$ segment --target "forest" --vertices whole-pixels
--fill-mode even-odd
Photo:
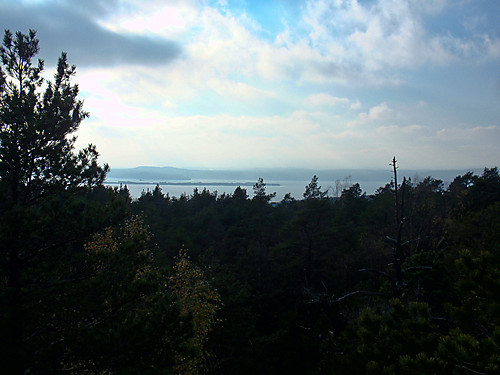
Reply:
[[[78,96],[78,86],[70,82],[76,70],[62,53],[52,82],[43,80],[44,62],[35,59],[39,49],[35,31],[13,34],[6,30],[0,50],[0,333],[0,367],[5,374],[495,374],[500,372],[500,175],[497,167],[485,168],[482,174],[467,173],[457,176],[449,186],[431,176],[415,181],[399,175],[397,159],[387,160],[394,177],[372,195],[365,195],[358,184],[347,185],[338,197],[327,196],[314,175],[299,201],[286,194],[278,203],[262,178],[249,191],[238,186],[231,195],[204,190],[173,198],[158,187],[133,200],[126,186],[111,188],[104,185],[109,166],[98,164],[98,151],[94,144],[76,152],[74,134],[87,115]]]

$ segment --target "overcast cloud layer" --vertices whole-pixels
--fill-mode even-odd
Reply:
[[[90,118],[83,123],[79,132],[79,144],[96,143],[103,159],[113,167],[145,165],[224,168],[268,167],[351,168],[385,168],[394,154],[405,168],[456,168],[489,167],[500,164],[500,28],[498,21],[500,2],[483,0],[450,0],[420,1],[416,0],[216,1],[109,0],[103,1],[51,0],[2,0],[0,4],[0,25],[13,31],[36,29],[41,45],[41,54],[50,68],[62,51],[67,51],[70,62],[78,66],[77,78]]]

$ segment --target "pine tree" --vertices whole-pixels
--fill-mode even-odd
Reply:
[[[311,181],[306,187],[306,189],[303,195],[304,199],[320,199],[326,197],[327,192],[325,191],[321,191],[321,186],[318,185],[318,176],[314,175]]]
[[[276,195],[276,193],[267,194],[266,191],[266,185],[263,180],[262,178],[259,178],[257,182],[253,185],[254,195],[253,199],[267,202],[273,199]]]
[[[83,217],[86,213],[82,202],[70,198],[101,187],[109,166],[99,166],[97,162],[98,154],[93,144],[75,154],[74,147],[76,137],[72,136],[87,115],[78,97],[78,86],[71,83],[71,78],[75,73],[75,66],[69,66],[65,52],[59,59],[53,82],[47,82],[43,91],[44,80],[42,76],[45,64],[41,59],[35,64],[34,60],[39,50],[39,43],[35,31],[30,30],[28,35],[18,32],[14,35],[6,29],[0,51],[0,230],[2,240],[0,244],[0,274],[2,281],[0,288],[2,343],[0,349],[6,373],[23,373],[35,365],[34,353],[41,350],[33,342],[33,338],[47,335],[48,326],[40,324],[36,317],[37,306],[49,292],[37,289],[43,284],[41,275],[55,274],[58,267],[54,267],[53,260],[61,261],[59,251],[63,243],[72,243],[80,237],[85,226]]]

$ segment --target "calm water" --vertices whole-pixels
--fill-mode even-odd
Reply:
[[[192,195],[195,188],[201,191],[205,188],[212,192],[232,194],[238,185],[247,190],[248,197],[253,197],[253,184],[257,181],[256,172],[251,170],[240,174],[233,171],[230,178],[226,172],[222,171],[220,177],[194,176],[201,171],[180,170],[192,179],[188,180],[173,180],[155,176],[153,180],[139,180],[132,176],[135,169],[131,169],[122,177],[108,177],[107,185],[118,186],[120,182],[127,181],[134,182],[127,185],[133,198],[139,198],[143,191],[153,191],[158,181],[166,181],[178,184],[159,184],[164,194],[168,194],[172,197],[179,197],[184,194],[188,196]],[[356,170],[351,173],[347,171],[323,171],[316,173],[319,177],[318,182],[323,191],[328,190],[329,196],[336,196],[335,190],[336,182],[340,181],[344,186],[358,182],[362,189],[367,195],[371,195],[379,188],[390,182],[393,175],[391,169],[385,170]],[[306,186],[311,182],[311,178],[305,179],[303,172],[302,176],[294,178],[284,177],[280,180],[264,176],[264,181],[267,185],[267,193],[277,192],[274,201],[281,201],[286,193],[290,193],[293,198],[302,199]],[[400,170],[398,174],[398,183],[401,183],[402,175],[411,178],[413,183],[417,183],[427,176],[442,180],[446,188],[455,177],[467,172],[458,170],[436,170],[432,171],[416,170]],[[473,170],[475,174],[480,174],[481,170]],[[321,176],[330,176],[323,180]],[[270,171],[262,171],[268,175]],[[278,186],[269,186],[274,183]],[[279,175],[284,171],[278,171]],[[124,177],[128,175],[130,178]]]
[[[212,180],[208,186],[203,183],[190,185],[160,185],[164,194],[168,193],[172,197],[179,197],[183,194],[188,195],[192,195],[195,188],[201,191],[205,188],[212,192],[232,194],[238,185],[217,185],[217,183],[228,183],[228,181],[220,181]],[[269,193],[277,192],[274,201],[280,201],[287,193],[291,193],[292,197],[296,199],[302,199],[306,186],[311,182],[310,181],[264,181],[268,184],[279,184],[279,186],[267,186],[265,190]],[[134,199],[140,197],[143,191],[151,191],[155,189],[156,184],[141,184],[138,180],[137,183],[127,185],[131,195]],[[389,181],[365,181],[360,183],[362,190],[368,194],[373,194],[380,186],[384,186]],[[329,190],[329,196],[335,196],[335,181],[321,181],[320,179],[319,184],[323,190]],[[253,197],[253,190],[252,186],[255,182],[245,181],[237,181],[240,183],[249,183],[249,186],[240,186],[246,190],[250,198]],[[107,186],[119,186],[119,181],[108,181]]]

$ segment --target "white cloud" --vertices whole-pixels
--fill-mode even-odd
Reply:
[[[482,38],[484,38],[484,44],[487,52],[486,54],[489,58],[496,59],[500,59],[500,38],[491,38],[487,35],[486,35]]]
[[[375,120],[380,119],[391,113],[393,111],[388,107],[387,103],[384,102],[377,106],[372,107],[367,114],[364,113],[360,114],[360,118],[364,119],[365,120]]]
[[[349,103],[349,99],[340,97],[336,97],[328,94],[326,93],[320,93],[311,95],[307,98],[307,102],[312,105],[315,106],[335,106],[341,104],[347,104]]]
[[[500,158],[496,140],[500,138],[500,126],[450,127],[435,130],[424,124],[405,125],[401,120],[393,116],[394,112],[386,103],[382,103],[359,115],[357,124],[371,124],[360,127],[345,127],[346,119],[342,117],[334,119],[321,113],[298,111],[286,116],[235,116],[225,115],[203,116],[199,115],[183,116],[166,115],[164,111],[123,105],[117,96],[106,96],[103,102],[97,98],[89,100],[86,106],[92,113],[91,118],[83,123],[79,134],[78,147],[91,142],[97,145],[103,160],[114,166],[159,165],[223,167],[288,166],[292,165],[318,168],[383,166],[395,154],[409,168],[463,168],[487,165]],[[391,124],[383,123],[390,118]]]
[[[165,118],[158,113],[153,113],[147,118],[138,113],[122,113],[113,119],[108,117],[90,121],[79,132],[78,146],[84,146],[89,138],[97,145],[102,154],[102,159],[115,166],[134,165],[172,165],[189,164],[209,167],[214,165],[249,167],[257,165],[266,166],[273,160],[282,160],[282,166],[291,161],[300,162],[301,158],[309,160],[310,147],[314,147],[313,137],[320,131],[320,126],[311,120],[305,112],[296,112],[287,117],[271,116],[267,117],[235,116],[222,115],[214,116],[181,116]],[[128,121],[133,123],[137,116],[142,119],[141,126],[128,126]],[[108,125],[119,123],[123,118],[127,121],[120,126]],[[112,142],[108,141],[112,133]]]
[[[411,125],[405,126],[393,125],[388,126],[382,126],[378,127],[373,131],[378,135],[383,137],[395,135],[393,134],[398,133],[401,135],[406,135],[411,136],[416,135],[421,136],[427,133],[428,127],[421,125]]]
[[[362,108],[360,107],[362,106],[360,101],[359,100],[355,100],[357,101],[351,103],[350,108],[350,109],[355,110]]]
[[[412,164],[408,167],[445,168],[474,168],[494,165],[500,157],[500,151],[494,141],[500,137],[500,126],[479,126],[472,128],[450,126],[436,131],[423,126],[411,129],[404,127],[394,127],[390,133],[385,135],[395,147],[395,153],[402,156]]]
[[[215,76],[224,77],[238,73],[248,78],[255,77],[277,81],[294,80],[300,82],[324,83],[331,82],[385,85],[398,84],[402,82],[393,71],[383,75],[374,73],[388,67],[412,67],[427,63],[446,63],[453,59],[452,47],[458,49],[458,45],[451,37],[429,37],[421,24],[421,15],[441,11],[444,7],[445,1],[436,1],[429,3],[380,0],[370,5],[356,1],[311,1],[306,4],[303,15],[304,23],[309,29],[309,34],[303,35],[289,27],[275,37],[274,43],[257,37],[259,26],[244,13],[236,15],[226,8],[223,13],[217,8],[191,1],[165,2],[151,0],[138,4],[122,2],[122,10],[113,17],[102,21],[110,29],[160,37],[175,38],[184,42],[184,59],[174,65],[183,76],[193,75],[203,81]]]
[[[498,40],[490,36],[485,36],[483,44],[475,36],[459,37],[449,32],[436,33],[426,29],[425,17],[442,14],[448,7],[456,5],[444,0],[429,1],[405,0],[378,0],[371,2],[361,2],[354,0],[315,0],[308,2],[304,16],[304,23],[310,28],[309,37],[316,51],[320,51],[323,57],[336,58],[337,63],[343,66],[358,66],[361,72],[373,72],[396,68],[413,68],[428,64],[445,65],[464,57],[474,56],[481,58],[486,50],[490,56],[498,56]],[[335,46],[335,50],[343,53],[328,54],[328,49],[331,45]]]
[[[394,111],[387,105],[388,104],[384,102],[380,104],[371,108],[370,108],[368,112],[364,112],[359,114],[357,119],[348,123],[349,127],[355,126],[376,121],[388,119]]]
[[[272,91],[260,89],[243,82],[233,82],[225,80],[212,79],[207,82],[207,86],[213,90],[218,94],[225,97],[235,99],[239,99],[247,101],[264,100],[262,99],[272,98],[276,97],[276,93],[272,92]]]
[[[123,0],[118,3],[118,8],[111,17],[100,21],[101,25],[116,32],[122,32],[146,35],[154,35],[169,38],[180,38],[189,32],[199,16],[198,11],[198,4],[194,1],[187,0],[179,1],[171,1],[167,2],[154,0],[148,0],[139,2]]]
[[[447,1],[424,2],[420,1],[310,1],[305,9],[303,26],[308,29],[305,35],[290,26],[272,40],[260,38],[257,25],[244,14],[238,15],[209,6],[197,7],[191,3],[148,1],[149,8],[123,19],[107,20],[107,27],[160,37],[178,36],[183,44],[183,57],[166,66],[143,67],[133,66],[79,72],[80,86],[86,97],[85,109],[91,111],[91,119],[82,125],[79,144],[96,143],[105,160],[114,166],[155,165],[241,167],[270,166],[349,167],[383,166],[395,154],[407,163],[405,167],[440,167],[480,165],[500,159],[495,140],[500,139],[499,128],[483,126],[467,129],[454,126],[443,116],[443,130],[437,131],[423,121],[404,117],[404,106],[391,101],[390,107],[380,90],[380,104],[368,108],[367,99],[372,95],[354,91],[357,85],[395,85],[401,83],[398,68],[415,68],[425,64],[445,64],[465,56],[487,56],[491,59],[500,58],[500,41],[490,35],[459,39],[451,34],[431,34],[425,27],[424,17],[428,14],[438,14],[446,8]],[[180,116],[174,110],[211,93],[248,102],[250,111],[259,99],[280,98],[284,92],[289,112],[260,117],[246,115]],[[421,112],[431,111],[435,103],[425,96],[416,104]],[[305,103],[318,112],[292,111]],[[346,108],[333,116],[328,106]],[[364,105],[358,100],[347,99],[359,95]],[[350,90],[341,91],[347,82]],[[434,118],[432,123],[438,123],[442,118]],[[304,92],[317,92],[308,97]],[[171,23],[167,17],[177,17]]]
[[[436,138],[442,142],[451,143],[455,143],[458,139],[465,144],[475,144],[479,145],[483,143],[485,137],[500,135],[500,126],[491,125],[489,126],[459,127],[451,128],[443,128],[437,131],[436,132]],[[487,144],[491,142],[486,142]]]
[[[346,52],[346,47],[351,48],[344,38],[338,39],[329,35],[329,31],[322,28],[323,19],[318,19],[306,14],[305,19],[318,30],[306,36],[297,36],[294,30],[285,30],[276,36],[274,43],[259,38],[257,32],[260,27],[245,14],[234,15],[228,9],[222,14],[217,8],[205,5],[200,6],[194,2],[185,2],[177,1],[167,3],[151,0],[139,5],[132,3],[121,6],[123,10],[112,17],[101,22],[106,28],[119,32],[137,33],[153,37],[176,38],[184,43],[184,58],[174,66],[186,65],[185,70],[204,79],[218,75],[224,77],[233,74],[241,74],[247,77],[259,77],[277,81],[292,80],[317,83],[330,81],[345,82],[349,79],[356,79],[365,83],[375,81],[385,84],[394,82],[394,78],[389,76],[383,78],[361,70],[353,62]],[[365,9],[359,6],[353,6],[349,13],[354,20],[369,19]]]

